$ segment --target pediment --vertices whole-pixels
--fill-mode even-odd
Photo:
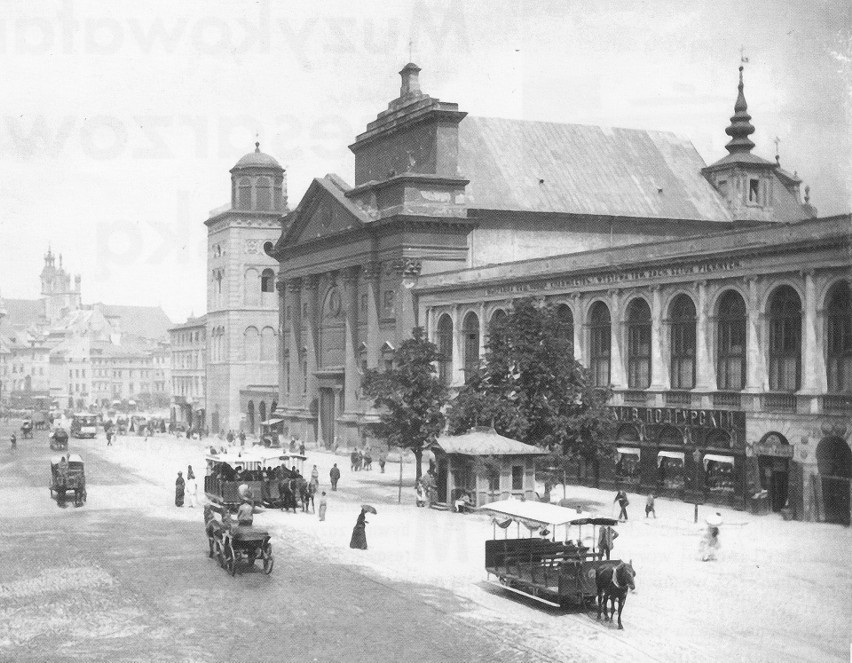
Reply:
[[[335,183],[323,178],[314,180],[294,213],[283,244],[290,247],[363,227],[364,223],[357,210],[343,195]]]

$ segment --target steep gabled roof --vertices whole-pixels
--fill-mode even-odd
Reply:
[[[167,338],[169,329],[173,324],[160,306],[143,306],[113,305],[103,304],[104,315],[108,317],[118,317],[120,321],[120,328],[122,332],[131,332],[139,336],[149,339],[156,339]]]
[[[459,174],[471,180],[466,189],[466,203],[469,208],[727,222],[731,220],[729,212],[714,189],[701,173],[706,164],[689,141],[667,132],[467,116],[459,125]]]

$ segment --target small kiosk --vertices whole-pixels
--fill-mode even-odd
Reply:
[[[535,457],[548,454],[545,450],[499,435],[489,427],[476,427],[461,435],[439,437],[432,447],[436,462],[437,501],[452,508],[455,501],[464,495],[468,496],[473,506],[479,506],[491,502],[513,498],[535,500]]]

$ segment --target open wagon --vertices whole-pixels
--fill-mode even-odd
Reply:
[[[595,549],[595,527],[600,526],[613,526],[619,522],[611,518],[597,517],[548,503],[505,500],[484,505],[479,510],[491,515],[494,526],[494,538],[485,542],[485,565],[489,580],[492,584],[551,606],[560,607],[569,605],[584,606],[594,601],[597,594],[596,577],[598,570],[604,567],[618,565],[621,560],[602,560]],[[581,530],[582,526],[592,526],[591,545],[585,545]],[[516,524],[517,538],[508,538],[509,528]],[[571,527],[577,527],[576,541],[568,538]],[[557,539],[557,530],[564,526],[564,536]],[[498,527],[505,533],[501,539],[497,533]],[[529,536],[521,536],[521,528],[528,532]]]
[[[210,558],[216,557],[220,565],[233,577],[236,573],[238,564],[243,563],[253,566],[257,560],[261,560],[264,573],[268,575],[273,571],[274,561],[270,534],[266,531],[252,526],[239,526],[230,519],[226,522],[215,517],[214,513],[219,513],[228,508],[208,505],[204,508],[205,528],[208,538]]]
[[[64,503],[68,493],[73,493],[75,506],[82,506],[87,499],[84,463],[81,457],[77,454],[70,454],[66,457],[54,457],[51,461],[51,471],[49,487],[51,497],[55,495],[58,503]]]

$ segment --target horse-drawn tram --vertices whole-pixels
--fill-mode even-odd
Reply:
[[[620,560],[603,560],[595,548],[595,534],[597,526],[615,526],[618,521],[611,518],[597,517],[548,503],[505,500],[484,505],[479,510],[491,515],[494,528],[494,539],[485,541],[485,564],[489,582],[505,589],[554,607],[573,605],[584,606],[592,602],[598,594],[596,579],[598,571],[620,565]],[[519,538],[508,538],[508,529],[514,523]],[[591,526],[593,536],[584,538],[582,532],[584,526]],[[557,540],[557,530],[564,526],[564,536],[561,541]],[[568,538],[572,527],[576,528],[575,541]],[[497,528],[504,530],[504,538],[498,538]],[[521,529],[529,532],[529,536],[521,537]]]
[[[284,469],[293,468],[300,472],[306,456],[289,454],[263,447],[252,447],[241,451],[216,454],[210,453],[205,457],[207,468],[204,484],[205,495],[216,504],[229,507],[237,507],[241,501],[239,487],[245,485],[255,497],[255,502],[273,506],[280,506],[282,498],[279,479]]]

